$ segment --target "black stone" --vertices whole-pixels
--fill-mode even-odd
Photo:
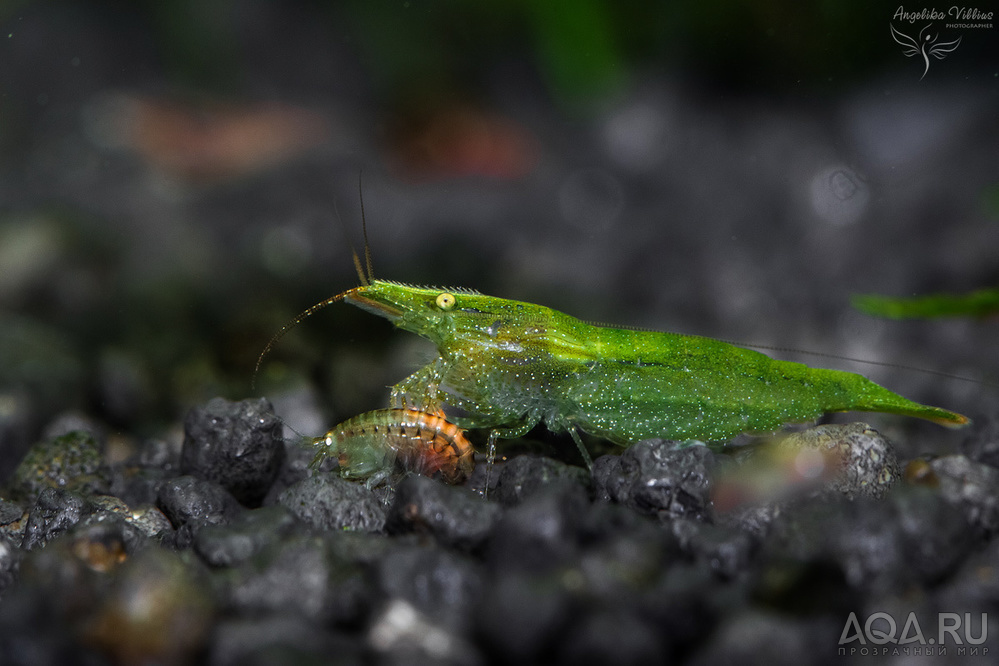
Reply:
[[[673,521],[670,526],[679,543],[680,549],[696,561],[703,560],[711,570],[722,576],[730,578],[744,571],[751,561],[757,546],[756,540],[748,533],[732,527],[707,523],[690,519],[681,518]]]
[[[21,543],[26,528],[27,520],[29,513],[20,503],[0,498],[0,535],[4,535],[15,543]]]
[[[574,623],[561,645],[557,663],[575,666],[603,665],[612,666],[639,666],[663,663],[666,652],[661,634],[633,611],[611,607],[600,609]]]
[[[224,576],[228,604],[238,613],[245,616],[271,613],[294,616],[318,623],[356,624],[367,612],[371,602],[371,592],[366,588],[361,569],[332,555],[327,541],[320,537],[302,533],[277,537],[260,552],[239,565],[233,572]]]
[[[648,440],[635,444],[619,456],[604,456],[595,461],[593,473],[596,498],[608,499],[628,506],[642,513],[666,520],[677,517],[709,518],[711,514],[710,488],[712,471],[715,467],[715,454],[702,445],[677,448],[677,443],[667,440]]]
[[[515,505],[540,492],[544,492],[555,487],[576,486],[588,491],[592,484],[590,475],[586,469],[542,456],[528,455],[520,455],[507,462],[500,471],[495,492],[496,498],[505,505]]]
[[[259,506],[280,471],[285,454],[281,422],[274,414],[270,403],[264,398],[232,402],[215,397],[202,408],[192,408],[185,420],[185,435],[181,458],[181,472],[218,483],[242,503],[250,507]]]
[[[394,503],[389,511],[386,528],[391,533],[399,534],[411,532],[431,534],[442,545],[467,552],[477,548],[485,541],[502,511],[501,507],[464,488],[448,486],[438,481],[417,475],[410,475],[397,486]]]
[[[81,496],[67,490],[52,488],[42,490],[30,511],[21,547],[27,550],[43,545],[56,536],[68,530],[93,511],[93,506]]]
[[[731,580],[722,581],[704,560],[695,563],[680,561],[663,568],[657,579],[642,586],[634,605],[642,617],[646,618],[658,629],[659,633],[668,643],[669,650],[674,654],[688,652],[690,647],[703,641],[711,635],[720,618],[739,611],[745,604],[743,590]]]
[[[333,663],[339,666],[360,666],[368,662],[364,660],[364,643],[359,639],[325,631],[323,627],[294,616],[272,616],[245,618],[228,618],[220,621],[213,634],[207,662],[213,666],[317,666]]]
[[[589,503],[582,489],[570,487],[535,495],[518,506],[508,509],[498,521],[487,545],[486,560],[496,569],[520,569],[528,571],[543,572],[562,566],[578,556]]]
[[[190,476],[182,476],[160,484],[157,504],[174,526],[178,528],[188,523],[197,526],[208,525],[225,525],[241,510],[234,497],[218,484]]]
[[[566,628],[573,619],[574,597],[555,575],[537,575],[527,571],[504,571],[490,578],[479,602],[477,613],[477,632],[491,653],[501,656],[509,663],[531,663],[542,662],[541,656],[550,656]]]
[[[345,480],[333,474],[324,474],[311,477],[292,485],[279,495],[278,502],[289,509],[297,518],[320,530],[341,530],[346,529],[373,532],[383,531],[386,519],[386,510],[373,491],[362,485]]]
[[[817,655],[836,654],[836,639],[842,626],[833,621],[803,621],[771,613],[755,611],[734,615],[719,627],[712,639],[691,659],[690,663],[697,666],[709,666],[715,664],[764,664],[778,666],[795,666],[806,663],[836,663],[832,661],[824,662]]]
[[[993,413],[986,416],[976,417],[972,428],[961,445],[962,451],[972,459],[999,469],[999,413]]]
[[[247,560],[274,542],[292,531],[295,521],[290,512],[284,506],[272,506],[247,511],[237,516],[231,523],[224,525],[208,525],[198,531],[195,537],[194,546],[195,551],[207,564],[217,567],[231,567]]]
[[[442,626],[458,630],[465,630],[472,625],[472,610],[481,593],[482,583],[481,566],[462,556],[436,547],[406,546],[391,551],[377,564],[377,576],[379,587],[388,598],[401,598]]]
[[[82,430],[77,430],[42,441],[32,446],[15,471],[12,481],[12,489],[16,497],[23,497],[32,500],[48,487],[73,491],[84,495],[108,492],[110,487],[110,471],[104,460],[103,446],[92,433]]]
[[[937,582],[959,565],[976,539],[961,510],[951,505],[933,490],[920,487],[901,486],[879,501],[864,499],[853,501],[806,501],[781,515],[772,525],[774,533],[765,546],[765,560],[772,558],[832,563],[839,567],[847,584],[855,589],[871,592],[889,590],[917,581],[927,584]]]
[[[936,476],[941,497],[964,513],[968,523],[975,527],[983,537],[990,537],[999,532],[999,469],[983,462],[977,462],[964,455],[953,455],[932,459],[929,464]]]

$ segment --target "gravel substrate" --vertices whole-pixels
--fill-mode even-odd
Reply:
[[[467,487],[451,487],[435,479],[400,473],[376,489],[302,466],[310,451],[282,437],[267,400],[233,402],[217,399],[189,411],[182,450],[170,452],[155,442],[129,460],[108,466],[96,434],[81,429],[38,443],[29,451],[0,499],[0,663],[7,665],[137,663],[257,664],[294,663],[561,663],[567,664],[732,663],[847,663],[886,647],[854,639],[841,646],[851,612],[863,623],[873,612],[889,613],[901,625],[914,612],[927,640],[937,635],[937,612],[958,609],[977,618],[987,612],[990,637],[999,607],[999,470],[976,458],[994,449],[989,423],[971,426],[963,454],[898,462],[892,443],[864,423],[822,426],[730,453],[654,439],[597,459],[592,473],[549,458],[522,454],[495,469],[487,500],[482,496],[483,463]],[[800,452],[837,452],[820,474],[796,473]],[[887,643],[889,656],[935,655],[940,645]],[[988,656],[991,639],[980,645],[945,644],[944,654]]]

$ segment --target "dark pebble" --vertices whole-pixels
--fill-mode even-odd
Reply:
[[[158,507],[150,505],[141,505],[129,511],[128,521],[149,538],[160,538],[166,535],[172,531],[172,525],[169,520]]]
[[[893,445],[887,438],[866,423],[858,422],[847,424],[832,424],[819,426],[804,431],[789,439],[796,446],[807,446],[820,451],[835,451],[839,458],[838,466],[828,484],[830,490],[838,492],[851,499],[858,497],[882,498],[901,478],[901,471]]]
[[[912,490],[903,490],[890,494],[887,502],[880,502],[876,506],[888,508],[888,529],[896,533],[903,564],[894,575],[896,586],[906,580],[918,580],[928,584],[938,583],[953,572],[978,542],[962,511],[949,503],[938,494],[917,488]],[[872,523],[869,529],[875,530]]]
[[[7,526],[12,524],[19,520],[24,514],[24,508],[18,503],[13,501],[0,498],[0,526]]]
[[[155,504],[159,496],[160,486],[166,481],[177,477],[176,470],[168,471],[149,468],[119,467],[114,471],[111,489],[112,493],[130,505]]]
[[[109,571],[129,556],[145,547],[152,536],[136,518],[136,514],[116,498],[101,495],[87,500],[71,494],[63,495],[64,491],[43,491],[32,512],[37,522],[29,519],[29,528],[26,532],[22,548],[29,550],[45,545],[51,540],[61,538],[70,542],[74,556],[95,571]]]
[[[412,532],[432,535],[441,545],[467,552],[477,548],[486,540],[502,510],[497,504],[485,501],[482,497],[465,488],[448,486],[438,481],[417,475],[410,475],[397,486],[394,502],[388,513],[386,528],[390,533],[397,534]]]
[[[35,580],[25,580],[31,573],[22,568],[18,582],[5,592],[0,603],[0,664],[7,666],[107,666],[108,662],[94,648],[81,644],[73,629],[64,619],[63,609],[59,607],[61,600],[76,590],[58,589],[41,585]]]
[[[284,616],[292,615],[320,624],[356,624],[371,605],[371,592],[365,585],[361,568],[332,556],[326,540],[321,537],[300,533],[274,539],[264,550],[241,564],[233,571],[217,575],[223,582],[229,607],[235,612],[244,616],[257,616],[268,613]]]
[[[223,488],[217,484],[190,476],[182,476],[159,484],[157,505],[177,531],[165,537],[164,542],[178,549],[188,548],[193,544],[195,535],[200,528],[207,525],[227,525],[242,509],[238,502]]]
[[[557,575],[536,575],[526,571],[506,571],[489,578],[479,604],[477,615],[478,633],[490,652],[504,658],[508,663],[536,663],[542,655],[550,656],[573,615],[574,597]]]
[[[405,666],[411,664],[450,666],[483,666],[487,663],[483,656],[467,638],[441,623],[439,619],[425,614],[408,602],[396,597],[384,605],[374,618],[367,636],[369,644],[377,655],[376,663],[382,666]]]
[[[856,589],[865,587],[882,589],[890,586],[907,572],[908,568],[904,561],[905,546],[898,528],[892,521],[897,517],[891,508],[882,503],[859,502],[846,507],[839,503],[811,504],[798,511],[785,513],[786,520],[779,520],[775,526],[776,539],[773,543],[780,543],[781,536],[790,535],[794,542],[787,552],[793,560],[814,561],[828,559],[840,569],[846,584]]]
[[[189,523],[200,525],[225,525],[241,510],[234,497],[218,484],[190,476],[181,476],[161,484],[158,495],[158,506],[176,528]]]
[[[733,481],[738,482],[740,474],[751,482],[758,477],[765,489],[762,501],[792,500],[798,496],[817,493],[838,493],[850,499],[858,497],[882,498],[902,476],[894,448],[886,437],[866,423],[829,424],[777,436],[753,447],[747,447],[747,454],[740,465],[728,472]]]
[[[13,501],[0,498],[0,535],[5,535],[16,543],[21,543],[26,526],[29,514],[27,509],[18,502]]]
[[[999,469],[982,462],[977,462],[964,455],[952,455],[934,459],[928,462],[936,477],[938,490],[945,500],[963,512],[969,524],[973,526],[985,537],[991,537],[999,531]]]
[[[578,556],[583,527],[590,504],[584,491],[577,487],[568,487],[534,495],[518,506],[507,509],[497,522],[487,545],[486,560],[494,569],[517,569],[534,572],[544,572],[563,566]]]
[[[289,509],[297,518],[320,530],[354,530],[370,532],[381,532],[385,526],[386,510],[373,491],[364,486],[351,482],[331,473],[326,473],[305,479],[289,487],[279,495],[278,502]]]
[[[723,581],[703,562],[693,563],[681,561],[663,569],[657,579],[641,586],[636,604],[640,614],[653,624],[666,642],[668,651],[672,654],[684,653],[710,636],[720,619],[726,615],[737,611],[744,606],[745,592],[730,581]]]
[[[712,571],[723,577],[730,578],[745,570],[751,561],[757,546],[757,542],[750,533],[728,526],[711,524],[696,520],[680,518],[673,521],[670,526],[672,533],[676,536],[681,550],[696,561],[704,561]]]
[[[837,492],[848,498],[867,497],[879,499],[885,495],[901,477],[901,471],[894,448],[890,441],[868,424],[860,422],[845,424],[827,424],[777,437],[773,443],[763,446],[775,457],[783,458],[783,467],[796,468],[801,460],[800,453],[810,451],[821,454],[816,463],[828,467],[821,470],[821,478],[815,479],[819,492]],[[791,476],[791,469],[785,471]]]
[[[180,466],[180,449],[162,440],[154,439],[143,442],[138,452],[128,460],[114,467],[112,476],[111,493],[123,500],[131,506],[156,503],[160,486],[163,481],[178,477]]]
[[[488,553],[495,569],[479,608],[479,632],[490,647],[516,664],[528,661],[547,663],[558,659],[558,645],[573,642],[576,627],[609,608],[627,617],[641,607],[645,592],[659,581],[664,571],[677,564],[681,554],[674,536],[649,519],[619,505],[580,503],[580,489],[536,495],[515,508],[509,509],[503,520],[512,514],[515,519],[506,529],[518,529],[514,544],[530,543],[530,549],[520,548],[531,560],[508,562],[501,553]],[[552,532],[540,539],[536,529],[545,524],[535,519],[550,515]],[[576,655],[570,651],[561,657],[565,660]],[[649,654],[662,654],[657,646]],[[616,640],[609,636],[604,647]],[[524,534],[521,529],[531,529],[535,532]],[[647,654],[640,647],[635,654]],[[635,631],[646,634],[644,627]]]
[[[715,455],[705,446],[690,446],[678,449],[678,443],[667,440],[648,440],[635,444],[619,456],[603,456],[594,463],[593,474],[596,498],[614,500],[644,514],[655,516],[664,521],[677,517],[707,518],[710,514],[710,481],[715,465]]]
[[[936,606],[942,610],[960,609],[965,612],[987,612],[990,616],[990,622],[999,622],[999,542],[991,541],[985,548],[969,557],[955,574],[947,586],[943,586],[936,592]],[[999,635],[999,627],[994,634],[990,625],[990,636]]]
[[[207,663],[211,666],[319,666],[332,663],[338,666],[360,666],[365,663],[361,642],[333,634],[316,625],[292,616],[268,616],[262,618],[228,619],[220,622],[213,633]]]
[[[999,412],[988,416],[976,417],[973,426],[968,435],[961,445],[962,451],[970,458],[999,469]]]
[[[902,485],[881,501],[870,500],[805,502],[783,514],[773,525],[774,537],[767,545],[771,555],[796,561],[819,561],[832,562],[841,569],[846,583],[855,589],[871,591],[893,589],[907,581],[936,582],[956,567],[967,554],[975,538],[961,510],[952,506],[931,489]]]
[[[592,484],[590,475],[586,469],[542,456],[530,455],[520,455],[507,462],[499,473],[495,493],[495,498],[505,505],[515,505],[534,495],[558,487],[577,486],[589,491]]]
[[[84,539],[91,544],[88,548],[98,559],[106,553],[109,561],[120,553],[122,557],[135,553],[147,544],[150,539],[157,539],[172,531],[169,522],[161,512],[154,507],[147,507],[134,511],[118,499],[108,496],[97,496],[92,501],[93,510],[72,533],[78,541]]]
[[[270,403],[263,398],[232,402],[215,397],[203,407],[192,408],[186,417],[184,426],[185,434],[181,458],[181,469],[183,473],[218,483],[246,506],[259,506],[280,471],[285,454],[285,445],[281,436],[282,424],[274,414]]]
[[[99,647],[117,663],[188,663],[207,643],[214,614],[214,602],[202,573],[178,555],[160,548],[148,548],[131,557],[113,573],[107,593],[98,600],[89,619],[80,629],[88,643]]]
[[[662,639],[658,631],[633,611],[611,607],[598,610],[574,623],[562,642],[558,657],[558,663],[575,666],[638,666],[663,663],[665,652]]]
[[[21,547],[26,550],[45,545],[50,540],[74,526],[93,510],[93,506],[80,495],[66,490],[48,487],[41,492],[30,511]]]
[[[772,559],[760,567],[751,584],[751,593],[755,601],[765,608],[799,617],[822,614],[839,616],[845,618],[862,603],[863,589],[849,586],[843,567],[832,559],[816,558],[809,560]]]
[[[733,527],[752,536],[758,540],[763,540],[769,532],[771,524],[781,511],[780,504],[767,503],[762,505],[744,504],[725,511],[717,511],[715,518],[717,524]],[[716,503],[715,508],[719,508]]]
[[[818,623],[798,620],[760,611],[752,611],[733,616],[716,631],[711,640],[689,662],[696,666],[709,666],[715,664],[794,666],[810,663],[824,663],[822,657],[836,656],[835,641],[823,640],[836,635],[840,628],[833,623]]]
[[[14,472],[11,487],[14,496],[32,500],[45,489],[56,488],[77,492],[84,495],[110,492],[110,470],[104,461],[103,448],[95,436],[88,431],[76,430],[59,436],[44,440],[32,446]]]
[[[209,525],[198,531],[195,537],[194,546],[195,551],[207,564],[217,567],[232,567],[248,559],[276,540],[291,532],[296,521],[284,506],[272,506],[247,511],[239,515],[229,525]]]
[[[146,546],[147,541],[143,534],[123,519],[92,523],[81,529],[73,530],[73,551],[75,556],[82,560],[94,571],[105,572],[113,571],[122,563]]]
[[[406,546],[391,551],[377,565],[377,579],[381,592],[390,599],[403,599],[435,622],[450,629],[464,630],[470,627],[472,620],[472,610],[481,593],[482,581],[480,566],[463,556],[436,547]]]
[[[324,533],[332,555],[346,562],[364,565],[369,568],[373,567],[389,553],[403,545],[413,545],[423,542],[422,538],[415,535],[403,535],[388,539],[383,534],[349,530],[342,530]]]
[[[663,570],[686,559],[675,536],[651,520],[619,505],[598,503],[588,512],[581,530],[580,558],[571,565],[577,569],[581,577],[581,586],[589,596],[609,601],[633,597],[657,581]]]

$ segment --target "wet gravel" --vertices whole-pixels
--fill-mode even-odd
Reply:
[[[841,451],[815,483],[802,484],[779,453],[788,441],[750,443],[734,453],[654,439],[597,459],[592,473],[553,459],[525,454],[499,466],[487,499],[482,495],[482,463],[467,488],[401,472],[374,490],[326,471],[294,470],[303,445],[274,436],[276,419],[266,400],[213,401],[188,413],[182,450],[169,455],[155,445],[113,465],[102,463],[100,438],[77,430],[33,445],[4,491],[0,506],[0,660],[4,665],[139,663],[425,663],[458,664],[525,663],[844,663],[837,645],[849,612],[935,612],[946,607],[999,613],[999,553],[994,536],[999,528],[999,469],[963,454],[899,462],[891,442],[866,424],[822,426],[792,434],[797,456],[820,449]],[[241,455],[280,463],[253,475],[237,468]],[[995,431],[987,423],[968,433],[969,442]],[[763,469],[780,483],[753,484]],[[873,477],[883,482],[876,493],[866,488]],[[897,474],[903,463],[924,472]],[[967,448],[989,452],[988,441]],[[744,492],[733,502],[733,483]]]
[[[999,422],[995,320],[884,321],[851,310],[851,295],[966,292],[998,284],[999,203],[994,29],[947,29],[961,46],[922,71],[886,30],[892,14],[857,2],[821,13],[772,11],[767,3],[739,12],[662,8],[656,23],[620,3],[622,87],[578,107],[550,77],[530,11],[493,22],[476,4],[402,3],[379,19],[361,20],[371,3],[291,3],[268,0],[181,16],[144,2],[122,12],[94,2],[26,2],[0,8],[0,558],[0,666],[142,664],[818,664],[915,663],[990,662],[999,630]],[[970,415],[975,423],[957,432],[890,416],[870,415],[872,426],[839,417],[780,440],[719,451],[655,440],[609,451],[593,440],[594,469],[585,470],[571,441],[534,432],[487,475],[482,461],[465,487],[404,475],[373,488],[307,467],[314,453],[296,444],[293,429],[314,437],[338,421],[386,405],[387,389],[428,361],[426,349],[382,321],[342,305],[317,314],[281,340],[250,387],[254,360],[272,333],[305,307],[357,283],[344,237],[359,238],[361,174],[376,277],[452,285],[550,306],[581,318],[808,350],[837,358],[768,351],[804,363],[859,372],[908,397]],[[838,645],[853,613],[861,626],[876,613],[919,620],[925,642]],[[988,614],[988,640],[931,654],[940,613]],[[915,366],[993,382],[986,385],[912,371]]]

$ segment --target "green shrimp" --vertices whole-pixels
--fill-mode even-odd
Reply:
[[[436,413],[446,404],[456,415],[448,418],[461,428],[488,428],[490,461],[498,438],[519,438],[541,422],[554,432],[569,432],[588,465],[591,459],[578,433],[583,432],[625,446],[650,438],[666,438],[683,442],[723,443],[742,433],[768,433],[792,422],[808,422],[828,412],[861,411],[901,414],[957,428],[970,420],[961,414],[911,401],[855,373],[810,367],[799,363],[772,359],[764,354],[705,337],[594,325],[541,305],[488,296],[472,290],[422,287],[372,278],[369,263],[366,276],[355,253],[355,261],[362,284],[308,308],[274,336],[257,359],[258,370],[265,355],[286,331],[319,309],[343,301],[390,320],[396,326],[426,338],[436,345],[439,357],[391,388],[391,406]]]

